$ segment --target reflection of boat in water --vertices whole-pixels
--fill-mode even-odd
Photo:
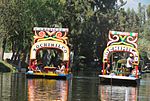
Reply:
[[[68,99],[69,89],[70,85],[69,87],[71,81],[65,80],[66,81],[62,80],[57,80],[41,79],[28,79],[28,101],[67,101]]]
[[[102,101],[137,101],[138,93],[138,88],[136,87],[132,87],[118,86],[104,85],[99,85],[98,93],[99,95],[99,100]]]
[[[28,98],[27,97],[26,81],[26,78],[24,74],[20,73],[0,73],[0,101],[28,101],[24,99]]]
[[[108,41],[106,49],[104,50],[103,57],[103,64],[102,75],[99,75],[100,81],[100,82],[104,84],[121,85],[129,85],[136,86],[140,84],[140,80],[139,75],[140,75],[139,68],[139,54],[137,48],[137,43],[138,33],[120,32],[114,31],[110,31],[109,34],[109,41]]]
[[[35,27],[34,30],[35,31],[34,42],[33,46],[31,48],[30,55],[30,59],[29,68],[28,66],[29,71],[26,74],[28,78],[41,78],[58,79],[66,79],[71,78],[72,74],[71,74],[69,66],[70,64],[70,50],[68,44],[68,37],[66,37],[68,30],[67,28],[45,28]],[[62,63],[63,65],[63,66],[61,65]]]

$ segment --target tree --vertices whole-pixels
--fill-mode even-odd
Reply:
[[[51,0],[52,1],[46,0],[42,0],[44,1],[38,0],[21,0],[23,1],[17,0],[12,0],[2,4],[0,9],[1,11],[1,23],[0,27],[2,28],[2,33],[3,31],[4,35],[3,39],[7,38],[6,39],[7,44],[10,48],[11,45],[11,49],[13,53],[13,55],[12,60],[16,61],[16,60],[20,61],[20,56],[22,53],[25,54],[29,53],[29,50],[31,46],[32,42],[32,37],[33,35],[32,28],[36,26],[50,27],[58,22],[59,19],[61,14],[62,14],[62,10],[61,7],[63,7],[59,2],[59,0]],[[5,45],[4,43],[3,45]]]

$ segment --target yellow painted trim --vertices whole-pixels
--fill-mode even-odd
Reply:
[[[50,72],[51,73],[44,73],[40,72],[42,73],[34,73],[34,75],[39,75],[52,76],[58,76],[58,74]]]
[[[56,41],[52,41],[48,40],[50,41],[44,41],[36,42],[32,47],[30,51],[30,59],[36,59],[36,53],[38,49],[47,48],[54,48],[62,50],[63,54],[63,61],[69,61],[69,57],[70,53],[69,47],[65,44],[61,42]],[[58,47],[59,44],[60,47]],[[52,46],[53,45],[55,46]]]

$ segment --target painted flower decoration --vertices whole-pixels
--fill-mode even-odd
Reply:
[[[44,38],[46,34],[44,31],[41,31],[38,33],[40,37]]]
[[[63,37],[62,32],[57,32],[56,35],[57,38],[60,39],[61,39],[62,35]]]

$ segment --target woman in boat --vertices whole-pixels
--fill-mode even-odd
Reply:
[[[58,66],[58,70],[56,70],[56,73],[59,73],[64,74],[65,72],[65,66],[63,62],[62,63],[61,61],[60,66]]]

